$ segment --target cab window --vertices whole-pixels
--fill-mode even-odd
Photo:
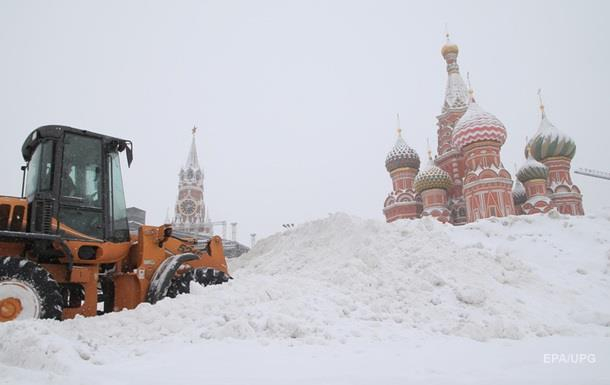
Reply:
[[[104,218],[102,206],[103,200],[102,188],[103,184],[102,155],[102,146],[101,139],[82,136],[69,133],[65,133],[64,142],[60,195],[60,210],[59,215],[60,229],[69,235],[77,237],[87,236],[102,239],[104,235]]]
[[[52,161],[53,161],[53,141],[45,141],[38,146],[34,152],[28,164],[25,196],[30,196],[37,192],[46,191],[50,191],[53,175]]]
[[[101,142],[99,139],[70,134],[66,134],[64,145],[64,154],[61,183],[61,196],[66,200],[71,200],[75,202],[81,203],[85,206],[102,208],[102,169]]]
[[[122,178],[119,153],[113,151],[108,154],[108,167],[110,174],[110,191],[109,195],[110,209],[109,211],[112,218],[111,225],[112,237],[114,241],[125,241],[129,240],[129,233],[126,206]]]

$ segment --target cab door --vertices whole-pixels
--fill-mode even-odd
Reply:
[[[78,238],[103,240],[105,228],[104,223],[104,196],[103,192],[104,180],[103,175],[104,169],[102,139],[70,133],[65,133],[63,144],[63,154],[60,179],[59,210],[58,220],[59,224],[59,231],[70,237]]]

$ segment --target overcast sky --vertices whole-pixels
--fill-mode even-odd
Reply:
[[[161,224],[176,199],[179,167],[186,161],[193,125],[198,125],[197,144],[205,175],[206,202],[213,220],[237,221],[239,238],[247,244],[249,232],[264,236],[282,229],[281,223],[298,223],[339,211],[382,220],[382,204],[392,185],[383,163],[395,140],[395,114],[400,112],[405,140],[424,158],[427,138],[436,145],[436,116],[440,113],[447,76],[440,49],[444,41],[445,22],[460,51],[458,60],[463,75],[469,71],[479,105],[499,118],[507,127],[508,139],[502,150],[502,160],[511,173],[522,160],[525,137],[534,135],[540,119],[536,91],[541,87],[549,120],[576,140],[577,150],[572,166],[610,170],[609,129],[610,2],[452,1],[102,1],[5,1],[0,2],[0,106],[2,195],[19,195],[21,183],[21,145],[26,135],[37,126],[58,123],[130,139],[134,141],[135,159],[131,169],[125,169],[127,204],[147,209],[149,224]],[[582,188],[585,212],[594,212],[610,204],[610,181],[574,175],[574,181]]]

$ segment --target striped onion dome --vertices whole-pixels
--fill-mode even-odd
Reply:
[[[431,159],[430,162],[426,168],[418,173],[414,180],[414,188],[417,193],[421,193],[423,191],[431,189],[442,189],[447,190],[452,185],[452,181],[448,173],[433,164]]]
[[[400,168],[407,168],[419,169],[420,163],[420,159],[418,155],[404,140],[399,132],[397,140],[393,148],[387,155],[385,163],[387,171],[390,172]]]
[[[512,196],[514,204],[520,205],[526,202],[527,200],[527,196],[526,191],[522,183],[518,180],[516,180],[512,190]]]
[[[543,164],[539,162],[530,155],[525,162],[517,172],[516,176],[518,180],[524,183],[531,180],[537,179],[541,179],[546,180],[548,176],[548,168]]]
[[[457,123],[453,132],[453,146],[460,150],[464,147],[470,144],[481,141],[494,141],[498,142],[502,145],[506,139],[506,130],[503,124],[493,115],[484,110],[472,99],[467,110]]]
[[[536,135],[531,139],[526,147],[525,152],[527,157],[527,148],[530,147],[533,158],[539,161],[552,157],[566,157],[570,159],[574,157],[576,149],[575,143],[573,139],[556,128],[548,119],[543,109],[541,122]]]

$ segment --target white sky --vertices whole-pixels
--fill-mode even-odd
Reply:
[[[535,133],[539,120],[537,89],[542,87],[548,118],[577,141],[577,153],[572,165],[610,171],[609,138],[606,117],[610,101],[610,51],[609,2],[411,1],[116,1],[92,2],[80,1],[11,1],[0,3],[0,126],[3,134],[0,164],[4,195],[19,195],[21,186],[20,147],[27,133],[41,125],[59,123],[134,140],[135,161],[125,172],[127,203],[147,210],[149,224],[160,224],[176,198],[178,168],[186,160],[193,124],[197,124],[200,161],[205,170],[206,200],[213,220],[237,221],[240,240],[247,244],[251,231],[263,236],[281,230],[281,223],[298,223],[339,211],[382,220],[382,204],[392,185],[383,163],[395,139],[395,113],[400,112],[405,139],[425,159],[426,137],[436,144],[436,116],[440,111],[446,80],[445,64],[440,54],[446,21],[454,41],[460,46],[459,62],[463,76],[469,70],[478,103],[501,120],[508,129],[508,139],[502,150],[503,162],[512,174],[515,162],[522,162],[525,136]],[[574,180],[583,190],[585,211],[592,212],[610,204],[610,181],[574,175]]]

